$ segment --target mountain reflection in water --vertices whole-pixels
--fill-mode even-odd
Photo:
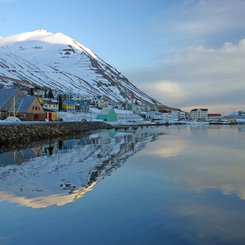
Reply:
[[[126,159],[133,155],[138,151],[142,149],[146,143],[153,141],[161,132],[156,128],[148,129],[140,128],[134,131],[121,131],[110,130],[97,132],[78,139],[72,139],[50,143],[37,147],[11,152],[0,153],[0,200],[5,200],[25,206],[35,208],[42,208],[54,205],[62,206],[75,200],[81,197],[88,191],[92,190],[96,183],[101,180],[104,176],[109,175],[114,169],[118,168],[124,163]]]

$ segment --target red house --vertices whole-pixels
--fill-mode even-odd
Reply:
[[[208,114],[208,119],[217,120],[221,119],[222,116],[220,115],[222,114],[216,113],[212,114]]]

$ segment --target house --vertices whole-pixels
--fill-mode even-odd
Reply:
[[[75,107],[76,111],[86,113],[90,112],[89,111],[89,107],[90,101],[88,100],[83,99],[81,100],[77,100],[75,104]]]
[[[245,116],[245,111],[239,111],[237,112],[238,116]]]
[[[44,97],[45,95],[45,90],[41,89],[33,89],[33,95],[35,95],[37,97]]]
[[[42,107],[38,100],[35,96],[31,96],[27,95],[25,96],[19,96],[17,100],[16,101],[16,116],[20,118],[21,120],[32,121],[44,121],[45,119],[45,112]]]
[[[172,110],[170,114],[172,119],[175,120],[180,120],[187,119],[188,117],[187,113],[183,111],[176,110]]]
[[[130,100],[131,104],[135,104],[137,100],[136,101],[136,97],[134,93],[132,93],[130,97]]]
[[[211,120],[221,120],[222,117],[221,114],[217,113],[212,113],[214,114],[208,114],[208,119]]]
[[[161,107],[158,111],[162,113],[170,113],[172,112],[168,109],[162,108]]]
[[[118,121],[123,122],[128,122],[143,121],[143,118],[138,114],[133,113],[133,111],[128,110],[124,110],[114,109],[117,115]]]
[[[75,112],[75,102],[72,100],[65,100],[62,104],[62,109],[67,112]]]
[[[15,102],[19,96],[23,96],[23,93],[18,89],[0,89],[0,119],[4,119],[12,113],[12,116],[15,111]]]
[[[73,101],[78,101],[86,99],[85,98],[85,96],[83,96],[80,94],[73,94],[71,97]]]
[[[59,109],[59,105],[57,100],[51,99],[43,99],[43,109],[47,111],[53,111],[57,112]]]
[[[97,119],[110,122],[114,122],[118,120],[116,112],[113,110],[115,109],[109,108],[104,107],[97,116],[96,119]]]
[[[236,111],[238,112],[233,112],[229,115],[224,117],[224,119],[232,121],[243,122],[245,121],[245,112],[243,111]]]
[[[192,109],[190,113],[190,118],[193,120],[204,120],[206,119],[208,115],[207,116],[208,109],[199,108],[197,109]]]
[[[8,116],[16,116],[23,120],[27,120],[29,121],[36,120],[45,120],[45,113],[41,105],[35,96],[24,95],[22,91],[18,89],[0,89],[0,118],[3,119],[7,117]]]
[[[179,111],[179,119],[181,120],[190,118],[189,117],[189,113],[184,111]]]
[[[57,121],[57,112],[51,111],[45,111],[45,119],[48,121]]]
[[[91,102],[91,104],[95,106],[97,108],[103,108],[107,106],[108,106],[109,103],[107,99],[101,96],[96,96],[98,97],[94,97]]]
[[[137,103],[133,104],[132,105],[132,111],[137,114],[140,114],[142,111],[142,106]]]
[[[179,120],[180,116],[180,115],[179,111],[171,111],[169,114],[169,115],[171,118],[171,119],[175,120]]]
[[[158,111],[150,111],[146,113],[145,116],[146,119],[158,120],[162,120],[165,119],[165,115],[162,113]]]

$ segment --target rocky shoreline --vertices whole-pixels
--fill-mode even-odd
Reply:
[[[24,124],[6,124],[0,125],[0,150],[12,149],[17,148],[21,146],[30,144],[34,142],[53,140],[61,138],[65,138],[79,135],[85,132],[104,129],[109,129],[113,128],[112,126],[103,122],[53,122],[51,123],[46,123]]]

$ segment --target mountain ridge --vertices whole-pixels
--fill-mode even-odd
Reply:
[[[97,96],[103,96],[113,103],[128,102],[133,94],[140,104],[144,104],[167,107],[142,91],[133,84],[115,68],[96,55],[93,51],[75,40],[61,33],[52,33],[41,29],[31,32],[27,32],[0,38],[0,79],[2,76],[2,86],[6,86],[6,84],[11,84],[12,80],[23,82],[31,87],[35,85],[47,87],[64,92],[77,93],[90,97]]]

